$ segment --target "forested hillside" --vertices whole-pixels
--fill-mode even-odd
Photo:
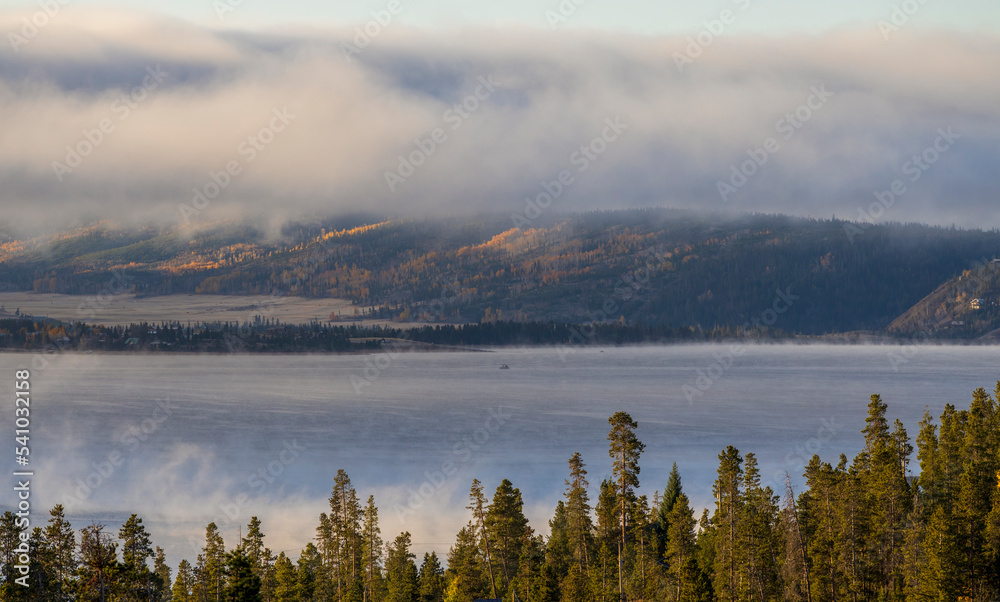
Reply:
[[[978,264],[945,282],[917,304],[891,323],[888,329],[890,333],[920,334],[930,338],[964,338],[983,337],[996,339],[1000,328],[1000,259],[986,263]]]
[[[609,417],[608,457],[586,459],[611,467],[611,478],[591,485],[584,459],[578,452],[569,457],[564,499],[558,502],[546,529],[528,523],[520,490],[506,478],[493,486],[472,480],[465,515],[467,522],[448,549],[414,557],[409,532],[382,535],[376,498],[356,491],[346,470],[337,471],[327,511],[319,515],[315,535],[294,558],[267,548],[262,523],[252,517],[241,540],[226,545],[215,522],[206,526],[203,550],[195,559],[174,559],[176,572],[135,513],[117,531],[97,522],[76,531],[67,521],[63,506],[53,507],[48,524],[26,532],[12,511],[0,516],[0,600],[274,601],[469,602],[476,598],[502,598],[505,602],[718,601],[994,601],[1000,594],[1000,410],[995,397],[977,388],[968,410],[946,405],[937,424],[926,412],[914,444],[900,421],[891,422],[886,403],[872,394],[867,417],[857,416],[855,423],[864,435],[864,446],[851,462],[843,453],[833,463],[814,456],[804,468],[805,490],[776,492],[763,484],[755,455],[730,446],[720,452],[713,505],[696,518],[675,465],[665,482],[651,484],[642,471],[642,427],[623,411]],[[408,522],[420,515],[403,506],[389,509]]]
[[[96,295],[114,277],[127,282],[130,294],[155,295],[183,292],[264,295],[274,293],[351,299],[365,315],[432,322],[458,322],[552,320],[573,323],[604,321],[710,328],[760,323],[786,331],[810,334],[882,329],[946,281],[1000,254],[1000,233],[893,224],[877,226],[766,215],[729,218],[661,209],[544,216],[519,229],[506,217],[403,220],[354,216],[307,224],[290,224],[273,236],[252,225],[224,224],[195,230],[179,227],[122,228],[103,223],[53,236],[22,238],[9,234],[0,246],[0,289]]]

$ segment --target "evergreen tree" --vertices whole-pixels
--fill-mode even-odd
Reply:
[[[304,602],[326,599],[321,595],[317,595],[317,592],[329,591],[324,582],[328,580],[323,562],[322,555],[316,546],[310,542],[306,546],[301,553],[297,563],[297,587],[299,599]]]
[[[380,569],[384,544],[380,536],[380,530],[378,520],[378,510],[374,502],[374,496],[369,496],[366,506],[363,512],[364,522],[362,529],[363,535],[362,552],[364,567],[364,601],[369,602],[377,599],[376,592],[381,593],[382,586],[381,582],[382,578]]]
[[[491,587],[480,551],[480,544],[476,534],[478,529],[474,523],[470,522],[458,532],[454,545],[450,548],[448,556],[448,568],[446,572],[447,582],[447,594],[445,598],[447,602],[461,602],[477,598],[485,598],[491,591]]]
[[[178,565],[176,577],[172,589],[172,602],[192,602],[196,599],[193,593],[195,578],[193,570],[190,564],[186,559],[182,559]]]
[[[50,518],[44,529],[44,536],[48,553],[46,557],[47,571],[53,578],[51,593],[52,599],[58,602],[70,600],[75,586],[74,577],[77,571],[78,565],[75,553],[76,549],[76,537],[71,525],[66,519],[62,504],[54,506],[50,513]]]
[[[206,526],[205,544],[199,557],[195,591],[201,602],[222,602],[225,591],[226,551],[224,541],[216,525],[213,521]]]
[[[386,585],[387,591],[386,602],[417,602],[419,590],[417,567],[414,562],[415,555],[410,552],[411,537],[409,532],[404,532],[397,536],[391,545],[387,546],[386,563]]]
[[[154,556],[154,566],[153,573],[156,577],[157,589],[154,593],[153,599],[165,602],[172,602],[171,577],[171,569],[167,563],[164,550],[160,547],[156,545]]]
[[[240,547],[248,560],[254,573],[261,582],[261,596],[266,601],[273,597],[274,587],[273,563],[275,559],[270,549],[265,546],[263,534],[261,528],[262,523],[258,517],[252,516],[248,525],[246,536],[242,539]]]
[[[15,566],[19,565],[17,549],[21,543],[20,536],[24,529],[19,523],[17,515],[7,510],[0,518],[0,592],[4,599],[16,600],[21,594],[24,588],[15,581],[19,578],[19,573]]]
[[[419,570],[419,598],[420,602],[443,602],[445,586],[444,571],[435,552],[424,553],[423,560]]]
[[[120,587],[119,577],[120,571],[117,554],[117,545],[113,541],[113,535],[104,532],[104,525],[96,523],[81,530],[79,557],[81,568],[81,573],[78,583],[77,598],[104,602],[118,596]]]
[[[557,504],[554,516],[549,522],[550,532],[546,547],[546,564],[550,566],[560,581],[565,577],[569,570],[569,566],[575,563],[570,549],[569,538],[569,522],[565,504],[560,500]]]
[[[298,584],[298,577],[295,566],[282,551],[278,556],[274,564],[275,594],[274,596],[275,602],[297,602],[301,599]]]
[[[336,588],[336,598],[338,602],[353,602],[362,600],[363,581],[362,576],[362,545],[361,522],[362,510],[355,490],[347,473],[341,469],[337,473],[333,490],[330,497],[329,532],[332,543],[329,547],[333,555],[331,582]]]
[[[589,551],[593,545],[593,525],[588,491],[589,483],[586,478],[587,472],[580,453],[576,452],[569,460],[570,478],[566,481],[565,504],[566,516],[566,530],[567,544],[579,569],[580,576],[587,573],[589,562]]]
[[[658,558],[663,558],[669,527],[669,517],[674,505],[682,491],[681,479],[676,462],[674,462],[661,498],[658,504],[654,504],[655,510],[654,522],[655,546],[655,553]]]
[[[477,527],[478,540],[481,544],[483,556],[486,567],[490,589],[493,597],[497,598],[497,590],[489,535],[486,524],[486,515],[488,507],[482,486],[478,479],[473,479],[470,491],[470,504],[467,508],[472,511]]]
[[[868,567],[873,571],[865,588],[867,595],[879,596],[886,600],[902,599],[904,529],[911,507],[911,495],[904,473],[909,447],[905,431],[897,420],[895,432],[890,433],[886,416],[887,406],[878,395],[871,395],[865,430],[865,447],[859,462],[861,481],[869,514],[868,529],[869,539],[865,554]]]
[[[617,512],[619,520],[618,559],[618,585],[619,599],[625,600],[625,584],[624,565],[628,543],[627,536],[631,511],[635,503],[634,491],[639,485],[639,458],[645,446],[637,438],[635,432],[638,425],[626,412],[618,411],[608,419],[611,429],[608,435],[609,447],[609,455],[612,459],[612,473],[618,505]]]
[[[807,540],[805,536],[799,509],[789,475],[785,472],[785,495],[781,518],[782,530],[785,538],[784,553],[782,560],[782,578],[784,585],[783,599],[792,602],[812,602],[812,583],[810,579],[810,565],[808,555]]]
[[[142,523],[142,519],[133,513],[119,531],[119,538],[121,542],[122,560],[122,579],[125,592],[125,600],[147,600],[153,597],[153,591],[159,591],[162,586],[159,577],[150,571],[147,563],[148,559],[154,557],[150,536]]]
[[[741,588],[745,585],[740,583],[739,578],[743,560],[740,556],[742,550],[739,519],[742,512],[743,498],[741,488],[743,459],[736,448],[729,446],[719,455],[720,463],[714,489],[716,500],[716,512],[712,521],[717,531],[715,535],[714,584],[716,598],[721,602],[729,602],[741,599]]]
[[[700,569],[698,564],[695,531],[696,521],[686,495],[678,491],[666,520],[667,528],[664,557],[668,573],[668,586],[665,599],[675,602],[697,602],[708,599],[709,592],[703,589],[704,583],[700,576]]]
[[[239,547],[225,555],[226,574],[228,575],[228,583],[225,589],[224,601],[229,602],[262,602],[261,591],[261,580],[254,572],[253,564],[242,548]]]
[[[761,487],[759,470],[754,453],[747,453],[744,458],[744,483],[743,488],[744,502],[740,519],[743,550],[737,555],[744,561],[743,571],[746,575],[746,581],[750,596],[760,600],[779,599],[783,588],[780,580],[778,560],[782,553],[778,527],[779,516],[777,499],[770,487]]]
[[[485,518],[486,531],[494,547],[493,561],[503,578],[503,589],[504,595],[511,590],[511,581],[518,572],[522,547],[528,536],[528,527],[527,520],[523,513],[523,503],[520,491],[507,479],[503,479],[497,488],[491,504],[487,510]]]

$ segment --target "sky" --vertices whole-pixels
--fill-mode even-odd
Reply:
[[[359,211],[397,215],[510,214],[514,226],[540,212],[660,206],[735,213],[758,212],[993,228],[1000,226],[1000,118],[1000,4],[983,0],[843,1],[724,0],[710,3],[585,0],[486,2],[375,0],[348,3],[242,0],[133,1],[42,0],[0,3],[0,219],[17,227],[60,227],[98,219],[153,221],[198,226],[237,216],[263,216],[275,222]]]

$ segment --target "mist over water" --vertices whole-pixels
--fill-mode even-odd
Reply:
[[[43,525],[53,504],[64,503],[77,530],[96,519],[115,531],[132,511],[142,516],[156,544],[165,547],[170,565],[197,556],[207,522],[216,521],[230,547],[252,515],[261,517],[268,547],[295,556],[312,538],[339,467],[348,472],[363,504],[372,493],[379,508],[383,539],[409,529],[417,556],[434,549],[444,558],[455,534],[470,517],[465,509],[471,479],[480,478],[489,496],[503,477],[521,490],[531,526],[543,534],[564,488],[567,459],[578,450],[588,465],[592,499],[609,471],[606,418],[619,409],[632,414],[646,448],[641,460],[641,494],[663,489],[672,463],[677,462],[685,490],[697,508],[710,506],[718,453],[729,444],[758,455],[763,479],[782,493],[784,470],[801,491],[803,465],[814,452],[834,464],[841,452],[851,459],[860,451],[868,397],[879,392],[889,405],[889,419],[901,418],[912,438],[925,407],[936,417],[948,402],[964,408],[976,386],[992,390],[999,375],[1000,349],[989,347],[925,346],[903,356],[896,346],[746,346],[734,356],[728,344],[657,347],[500,350],[488,353],[419,353],[356,355],[52,355],[0,354],[0,364],[13,392],[14,369],[32,366],[31,467],[34,471],[32,525]],[[13,438],[13,404],[5,404],[0,436]],[[9,509],[13,495],[0,496],[0,509]]]

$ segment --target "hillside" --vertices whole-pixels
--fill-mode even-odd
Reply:
[[[221,224],[196,230],[179,226],[127,228],[104,222],[51,236],[23,237],[8,233],[0,243],[0,286],[2,290],[95,295],[112,282],[126,282],[123,291],[147,296],[179,293],[329,297],[352,300],[359,316],[430,322],[471,322],[507,320],[605,321],[731,329],[756,320],[783,331],[812,334],[892,328],[902,333],[910,322],[892,322],[952,278],[1000,253],[1000,233],[897,224],[861,226],[842,221],[754,215],[731,218],[662,209],[543,216],[524,228],[513,228],[509,216],[411,220],[356,216],[287,225],[276,235],[250,224]]]
[[[931,338],[1000,338],[1000,259],[979,264],[949,279],[891,323],[887,329],[890,333]]]

